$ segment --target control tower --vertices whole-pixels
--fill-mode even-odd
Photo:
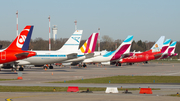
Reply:
[[[53,28],[52,27],[53,36],[53,40],[56,41],[57,37],[57,28],[55,24]]]

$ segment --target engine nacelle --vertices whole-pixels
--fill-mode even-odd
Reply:
[[[115,65],[117,63],[115,62],[101,62],[102,65]]]

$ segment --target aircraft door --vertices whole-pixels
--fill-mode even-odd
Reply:
[[[6,51],[2,51],[4,52],[1,52],[1,60],[6,60]]]
[[[146,60],[150,59],[149,58],[149,55],[147,53],[145,56]]]

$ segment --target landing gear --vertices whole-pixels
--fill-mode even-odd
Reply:
[[[82,64],[78,64],[78,67],[81,68],[82,66]]]
[[[52,67],[50,64],[49,69],[53,69],[53,65]]]
[[[43,69],[47,68],[46,69],[49,67],[45,66],[44,65]]]
[[[19,71],[24,71],[24,68],[21,66],[20,65]]]
[[[84,62],[83,67],[87,67],[87,66]]]
[[[11,70],[12,69],[11,71],[13,72],[14,70],[12,66]]]
[[[116,63],[116,66],[121,66],[121,63]]]
[[[129,65],[132,65],[132,63],[129,63]]]

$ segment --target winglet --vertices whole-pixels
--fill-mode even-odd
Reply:
[[[98,38],[99,33],[95,33],[91,34],[91,35],[88,39],[82,46],[80,49],[82,53],[93,53],[94,52],[96,47],[96,43]]]

